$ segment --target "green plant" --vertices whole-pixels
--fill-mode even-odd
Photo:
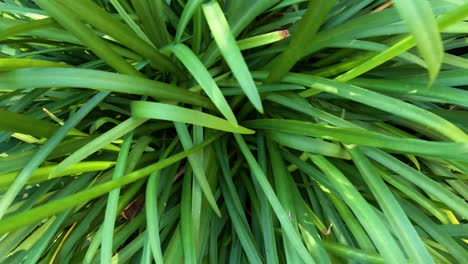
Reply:
[[[4,0],[0,5],[0,262],[5,263],[118,263],[246,263],[462,263],[467,260],[467,226],[468,122],[468,65],[466,52],[468,5],[462,0],[373,1],[235,0],[216,1],[110,0]]]

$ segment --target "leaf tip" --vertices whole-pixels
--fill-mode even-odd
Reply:
[[[286,29],[284,30],[279,31],[280,38],[283,39],[288,38],[290,35],[289,30]]]

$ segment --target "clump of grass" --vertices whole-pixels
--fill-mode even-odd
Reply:
[[[468,68],[466,48],[468,5],[460,1],[375,1],[227,0],[223,1],[103,0],[4,0],[0,5],[0,263],[323,263],[463,263],[468,259],[467,236],[468,113]]]

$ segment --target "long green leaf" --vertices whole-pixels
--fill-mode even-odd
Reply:
[[[239,40],[237,43],[239,47],[240,50],[243,50],[250,49],[270,44],[284,39],[290,36],[288,30],[278,30],[280,31],[276,31],[256,36],[251,37],[244,39]]]
[[[183,179],[182,191],[181,198],[181,211],[180,215],[181,219],[180,221],[181,229],[181,233],[183,249],[184,263],[196,263],[195,243],[194,230],[193,223],[191,215],[191,208],[192,203],[191,199],[192,193],[192,188],[191,181],[192,181],[190,169],[186,169]]]
[[[82,204],[105,194],[116,188],[130,184],[147,176],[155,171],[160,170],[172,164],[185,158],[189,155],[195,153],[210,144],[223,134],[218,133],[205,141],[201,144],[194,147],[189,150],[179,153],[167,158],[115,180],[112,180],[80,192],[46,204],[13,216],[0,220],[0,234],[4,234],[11,231],[38,221],[46,217],[51,216],[66,209]]]
[[[363,152],[368,156],[403,177],[408,181],[412,182],[420,188],[424,190],[429,194],[437,198],[463,217],[468,217],[468,210],[465,201],[435,181],[400,161],[394,157],[377,149],[367,148],[363,148]]]
[[[210,1],[202,5],[203,11],[214,38],[221,53],[232,71],[233,74],[239,83],[244,92],[251,102],[259,112],[263,113],[263,108],[261,100],[255,84],[251,76],[249,69],[244,60],[234,37],[229,27],[229,25],[224,15],[222,10],[217,1]]]
[[[321,140],[315,139],[308,137],[278,132],[273,131],[269,134],[271,134],[271,138],[277,142],[281,145],[306,152],[324,155],[324,156],[328,156],[347,159],[351,159],[348,154],[341,146]]]
[[[304,54],[307,46],[312,40],[313,42],[316,33],[326,18],[330,10],[336,2],[333,0],[320,0],[318,1],[309,1],[307,9],[303,17],[299,22],[296,30],[293,34],[291,42],[288,47],[272,64],[272,68],[266,81],[267,82],[276,82],[282,79],[284,76]]]
[[[414,46],[416,42],[413,36],[408,36],[395,44],[391,47],[365,62],[360,65],[337,77],[336,80],[343,82],[348,81],[382,64]],[[454,9],[450,12],[441,17],[437,20],[438,24],[439,30],[442,30],[455,23],[465,18],[468,14],[468,4],[464,4]],[[431,54],[425,54],[429,56]],[[436,71],[434,74],[438,73]]]
[[[200,7],[200,5],[204,2],[201,0],[188,0],[186,4],[181,15],[177,29],[175,37],[175,41],[180,41],[187,26],[190,20],[196,11],[196,9]]]
[[[216,203],[216,199],[215,199],[211,188],[206,177],[205,170],[202,163],[202,156],[198,153],[189,156],[188,159],[198,183],[200,186],[208,202],[217,215],[221,217],[221,212]],[[187,128],[185,124],[177,122],[174,122],[174,125],[178,134],[184,149],[187,150],[193,147],[193,143],[191,139]]]
[[[109,0],[112,5],[117,11],[121,16],[122,18],[127,24],[138,36],[144,40],[149,43],[151,43],[151,41],[145,34],[133,19],[131,15],[126,11],[122,3],[119,2],[119,0]]]
[[[253,174],[258,182],[266,197],[273,209],[284,230],[283,232],[290,241],[293,246],[297,251],[302,260],[306,263],[315,263],[314,259],[310,255],[307,251],[290,221],[287,213],[281,204],[274,191],[261,168],[258,164],[253,156],[244,140],[241,135],[235,134],[235,138],[252,171]]]
[[[345,175],[326,159],[324,157],[315,155],[310,155],[311,159],[329,178],[332,183],[337,189],[341,197],[355,214],[386,261],[390,263],[405,263],[406,259],[395,240],[393,238],[388,228],[384,224],[382,220],[378,218],[378,215],[373,211],[371,207],[359,193],[349,180],[345,176]]]
[[[361,174],[375,196],[378,202],[388,219],[398,237],[399,237],[404,249],[408,254],[414,263],[433,263],[432,257],[426,249],[423,242],[402,209],[399,205],[397,200],[385,184],[383,180],[379,177],[379,173],[375,170],[373,166],[358,148],[350,146],[348,150],[352,157]]]
[[[23,69],[10,72],[0,73],[0,90],[11,90],[33,88],[68,87],[76,87],[110,91],[128,94],[134,94],[151,96],[160,100],[167,100],[188,103],[197,105],[212,109],[212,105],[206,97],[199,95],[166,83],[154,81],[143,78],[95,70],[82,69],[54,68],[35,68],[33,69]]]
[[[60,142],[64,139],[68,132],[72,129],[95,107],[106,97],[110,94],[107,92],[100,92],[93,97],[68,120],[48,140],[42,147],[32,158],[24,168],[23,168],[2,198],[0,202],[0,218],[1,220],[14,199],[31,176],[31,175],[40,165]]]
[[[151,174],[148,180],[146,192],[145,201],[147,206],[146,209],[146,215],[148,226],[148,230],[149,242],[151,249],[154,261],[157,263],[163,263],[162,251],[161,246],[161,241],[159,233],[160,226],[159,221],[158,209],[157,188],[160,183],[159,177],[160,175],[160,170]]]
[[[33,59],[11,58],[1,58],[0,61],[0,71],[7,71],[19,69],[23,68],[42,67],[71,67],[71,66],[64,63],[59,62],[55,62],[40,60]]]
[[[301,94],[307,97],[309,92],[315,93],[316,89],[371,106],[393,114],[422,125],[427,126],[447,138],[460,142],[468,142],[468,136],[458,127],[446,120],[428,111],[414,105],[371,91],[355,86],[319,77],[303,74],[287,74],[283,80],[288,82],[315,88]],[[254,75],[262,78],[267,74],[259,73]]]
[[[440,102],[454,104],[466,107],[468,107],[468,91],[451,87],[438,85],[433,85],[429,90],[425,84],[407,84],[403,82],[395,80],[383,80],[364,78],[356,78],[348,82],[348,83],[365,88],[368,88],[373,90],[395,94],[404,98],[410,98],[416,100],[421,100],[432,102]]]
[[[279,263],[279,255],[277,249],[277,245],[275,237],[274,228],[274,221],[275,221],[272,210],[269,204],[269,202],[266,196],[261,194],[263,191],[259,185],[258,181],[253,181],[254,188],[256,189],[258,195],[260,211],[259,215],[261,220],[260,219],[260,224],[262,231],[265,258],[267,263],[275,264]],[[256,141],[258,150],[257,153],[257,157],[258,163],[262,170],[266,175],[267,171],[267,163],[265,137],[262,132],[257,133]],[[227,150],[224,152],[227,153]]]
[[[419,210],[418,208],[404,200],[400,197],[398,197],[404,208],[408,216],[428,233],[432,237],[443,246],[444,246],[446,250],[452,254],[458,262],[462,263],[468,258],[468,254],[465,248],[463,247],[453,239],[445,232],[441,232],[441,231],[433,221]]]
[[[43,120],[39,120],[27,115],[20,114],[3,109],[0,108],[0,113],[1,117],[0,124],[0,130],[5,131],[20,133],[28,134],[37,137],[50,137],[60,127],[57,125]]]
[[[251,128],[271,130],[299,135],[309,136],[332,140],[336,140],[345,143],[384,148],[404,153],[450,158],[457,160],[460,158],[463,159],[468,152],[468,143],[442,142],[435,142],[418,139],[389,136],[380,133],[369,131],[359,128],[346,128],[327,126],[312,123],[303,121],[275,119],[258,119],[244,122],[244,125]]]
[[[189,48],[182,44],[176,44],[165,48],[167,49],[176,55],[176,56],[185,66],[192,75],[194,79],[198,82],[213,103],[232,125],[237,126],[237,121],[234,114],[231,109],[228,102],[227,102],[218,86],[208,71],[202,63],[198,58]]]
[[[69,156],[57,165],[56,169],[50,174],[50,178],[54,177],[67,168],[79,162],[95,152],[101,149],[105,146],[109,144],[113,141],[119,138],[138,127],[146,121],[146,119],[130,118],[125,121],[101,135],[86,145],[79,149],[74,152]]]
[[[364,263],[383,264],[387,262],[383,259],[380,255],[366,252],[337,243],[335,242],[327,241],[324,243],[325,247],[331,254],[339,256],[348,260],[353,260],[359,263]]]
[[[436,21],[429,2],[426,0],[415,0],[411,1],[399,0],[394,0],[394,5],[410,30],[414,37],[419,51],[426,62],[431,80],[435,80],[441,66],[443,57],[443,47],[441,38],[438,29]]]
[[[88,46],[100,57],[116,70],[122,73],[137,76],[141,76],[141,74],[125,60],[108,46],[105,41],[100,38],[88,27],[84,24],[80,22],[78,18],[64,6],[56,1],[42,0],[35,0],[33,1],[50,14],[57,22],[70,31],[79,39]]]
[[[136,52],[149,59],[154,67],[162,70],[166,70],[174,73],[181,77],[183,76],[179,69],[175,67],[174,63],[170,61],[167,57],[163,55],[156,49],[145,41],[140,38],[127,27],[111,15],[91,1],[87,0],[78,1],[70,0],[58,0],[64,3],[72,12],[91,25],[108,34],[116,39]]]
[[[232,32],[233,36],[236,37],[251,23],[259,16],[280,1],[281,0],[258,0],[256,1],[234,1],[230,2],[229,11],[227,15],[228,22]],[[206,52],[204,58],[204,62],[207,67],[212,67],[215,62],[220,59],[219,56],[219,51],[213,43],[211,43]],[[274,30],[275,28],[271,29]]]
[[[140,101],[132,101],[131,106],[132,114],[138,118],[148,118],[179,122],[197,125],[214,129],[224,131],[235,133],[248,134],[255,133],[251,130],[240,126],[236,127],[226,120],[202,112],[167,104],[150,102]]]
[[[231,169],[229,166],[228,156],[226,150],[226,146],[225,142],[221,143],[217,142],[215,146],[216,151],[218,152],[216,156],[220,165],[222,171],[224,182],[221,186],[229,215],[235,224],[233,225],[242,246],[250,262],[253,263],[261,261],[261,259],[258,253],[253,240],[253,235],[249,227],[247,219],[243,212],[242,205],[231,176]]]
[[[53,240],[63,223],[66,219],[73,211],[69,209],[49,219],[49,223],[45,223],[48,227],[46,232],[40,236],[40,237],[36,242],[32,248],[28,249],[28,256],[24,262],[24,263],[28,264],[32,264],[37,263],[43,254],[46,250],[48,246]],[[50,226],[48,225],[50,222]]]
[[[81,162],[73,165],[63,170],[59,173],[53,176],[56,177],[71,176],[75,176],[86,172],[106,170],[114,166],[116,162],[104,161],[91,161],[87,162]],[[51,179],[50,174],[54,171],[57,166],[53,165],[54,166],[41,167],[36,169],[31,175],[27,182],[28,183],[36,183],[44,181]],[[12,184],[19,173],[17,171],[1,174],[0,175],[0,189],[6,189]]]
[[[102,228],[101,260],[102,263],[110,263],[113,253],[112,247],[114,236],[115,220],[117,212],[117,205],[120,193],[120,188],[116,188],[110,192],[108,198]],[[114,180],[118,179],[124,175],[127,164],[129,153],[130,148],[133,138],[133,133],[129,133],[123,143],[117,159],[112,179]]]
[[[274,181],[275,191],[282,206],[287,211],[291,223],[294,228],[294,232],[299,236],[299,230],[295,207],[296,200],[295,202],[293,194],[294,187],[292,186],[294,183],[291,179],[291,177],[288,173],[287,169],[279,151],[277,144],[268,139],[266,145],[269,151],[270,161],[272,168],[272,173]],[[288,234],[283,233],[283,244],[285,252],[286,260],[289,263],[298,263],[300,259],[298,252],[294,248],[293,243],[288,238]]]

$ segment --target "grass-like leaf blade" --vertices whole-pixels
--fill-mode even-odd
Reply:
[[[435,79],[441,66],[444,52],[441,38],[435,18],[428,0],[415,0],[411,1],[399,0],[394,0],[393,2],[400,15],[403,19],[413,35],[416,41],[416,44],[421,55],[424,59],[427,65],[427,66],[431,80]]]
[[[245,62],[227,21],[219,4],[217,1],[210,1],[203,4],[202,8],[211,31],[218,47],[220,51],[239,83],[244,92],[251,102],[259,112],[263,113],[263,108],[260,96],[258,92],[249,70]]]
[[[229,105],[218,86],[208,71],[203,64],[193,52],[186,46],[182,44],[176,44],[165,48],[167,49],[176,55],[176,56],[185,66],[192,76],[200,85],[213,103],[218,109],[226,118],[230,122],[235,126],[238,126],[237,121],[234,114],[231,109]]]
[[[246,134],[251,134],[255,132],[241,126],[234,126],[228,121],[215,116],[198,111],[168,104],[150,102],[140,101],[133,101],[131,105],[132,114],[138,118],[148,118],[171,121],[192,124],[228,132]]]

